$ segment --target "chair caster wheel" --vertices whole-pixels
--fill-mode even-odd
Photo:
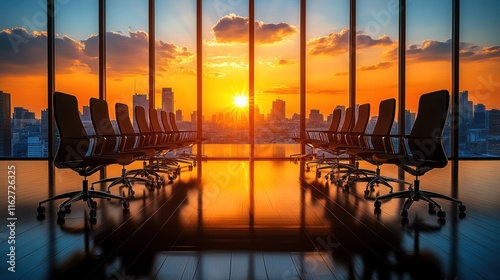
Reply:
[[[135,191],[131,189],[129,191],[129,196],[132,197],[135,195]]]
[[[95,209],[91,209],[89,212],[89,216],[91,219],[96,217],[96,210]]]
[[[59,219],[64,219],[66,213],[65,210],[61,209],[59,209],[57,213],[58,220]]]
[[[401,217],[404,218],[408,218],[408,210],[404,209],[401,211]]]
[[[377,200],[376,201],[375,199],[374,206],[376,209],[380,209],[381,205],[381,201]]]
[[[44,213],[41,213],[37,214],[37,220],[40,221],[44,220],[45,218],[45,214]]]
[[[124,200],[122,203],[123,210],[124,209],[126,210],[129,209],[130,204],[128,204],[130,203]]]
[[[93,200],[95,201],[92,201],[92,208],[97,209],[97,204],[98,206],[97,201]]]
[[[71,205],[66,205],[64,208],[65,213],[71,213]]]
[[[466,208],[466,206],[462,204],[461,203],[458,207],[459,214],[460,213],[461,213],[465,212]]]
[[[63,218],[57,218],[57,224],[62,225],[65,223],[65,219]]]
[[[310,172],[310,167],[306,167],[305,170],[305,172]]]
[[[369,196],[370,192],[370,190],[366,189],[364,192],[365,196]]]
[[[44,214],[46,212],[46,208],[43,206],[38,206],[37,209],[37,213],[40,214]]]
[[[93,217],[89,218],[89,224],[91,225],[95,225],[97,223],[97,219],[95,217],[91,218]]]
[[[441,210],[437,212],[437,216],[441,219],[445,219],[446,215],[446,212]]]
[[[192,171],[193,170],[193,166],[190,165],[188,168],[188,171]]]
[[[435,205],[431,204],[428,204],[428,213],[432,215],[436,214]]]

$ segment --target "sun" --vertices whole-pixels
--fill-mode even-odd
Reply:
[[[240,108],[247,107],[248,105],[248,97],[243,94],[238,95],[234,96],[233,102],[235,106]]]

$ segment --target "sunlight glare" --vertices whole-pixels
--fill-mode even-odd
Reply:
[[[247,107],[248,105],[248,97],[242,94],[238,95],[237,94],[234,98],[234,102],[235,106],[242,108],[243,107]]]

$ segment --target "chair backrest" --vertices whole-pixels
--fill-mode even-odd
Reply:
[[[393,98],[381,101],[379,107],[379,113],[377,121],[373,130],[372,134],[377,135],[389,135],[391,131],[394,121],[396,105],[396,100]],[[373,150],[379,151],[383,151],[387,148],[386,152],[390,153],[394,153],[391,143],[391,139],[388,137],[384,138],[383,136],[373,136],[370,137]],[[385,140],[385,145],[383,144]]]
[[[349,107],[345,110],[345,114],[344,121],[341,127],[338,131],[340,135],[343,135],[341,137],[334,140],[334,143],[341,144],[347,144],[345,140],[345,134],[349,132],[350,132],[352,125],[354,117],[353,111],[351,107]]]
[[[169,116],[170,124],[172,131],[177,132],[179,131],[178,127],[176,123],[175,114],[173,112],[169,112]]]
[[[134,129],[130,118],[128,106],[122,103],[115,103],[115,109],[116,119],[121,135],[128,135],[123,145],[124,150],[129,150],[134,148],[136,141],[137,137],[133,137],[129,136],[136,133]]]
[[[159,133],[157,134],[162,136],[158,138],[159,143],[164,143],[168,140],[164,133],[166,131],[164,131],[162,126],[159,121],[158,117],[158,112],[157,110],[153,108],[149,108],[149,113],[150,127],[152,131],[152,132]]]
[[[336,132],[339,128],[340,122],[342,117],[342,113],[341,109],[335,109],[332,114],[332,118],[328,131],[332,132]],[[333,136],[333,134],[328,133],[328,139],[331,143],[332,142],[334,141]]]
[[[146,112],[144,107],[140,106],[135,106],[135,118],[137,126],[141,134],[144,134],[145,138],[144,139],[144,145],[152,145],[156,144],[156,136],[152,135],[151,132],[152,132],[148,124],[146,117]]]
[[[410,133],[410,138],[408,142],[408,146],[412,156],[416,159],[425,159],[434,161],[433,164],[434,167],[444,167],[447,163],[447,158],[441,139],[448,113],[449,103],[449,94],[447,90],[441,90],[420,95],[417,115],[414,124]]]
[[[359,135],[364,133],[368,124],[370,116],[370,105],[371,104],[367,103],[359,106],[358,113],[358,117],[354,126],[351,131],[352,134],[348,134],[349,138],[349,143],[352,144],[357,145],[358,143],[358,139]]]
[[[78,109],[78,102],[75,96],[59,92],[55,92],[53,101],[54,103],[54,115],[60,138],[59,146],[54,160],[56,164],[75,161],[79,161],[86,156],[90,146],[90,141],[87,137],[87,134],[80,117]]]
[[[108,103],[104,100],[95,98],[91,98],[90,103],[91,119],[97,136],[106,136],[106,140],[103,142],[104,138],[97,138],[96,150],[105,153],[111,153],[115,152],[116,145],[118,141],[117,137],[111,137],[116,133],[113,127],[109,116]]]
[[[162,110],[160,113],[161,117],[161,121],[163,125],[164,131],[168,132],[172,132],[172,130],[169,123],[169,117],[167,112]]]

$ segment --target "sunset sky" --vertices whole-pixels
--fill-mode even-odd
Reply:
[[[203,7],[203,113],[208,120],[212,114],[228,112],[233,104],[234,96],[248,93],[248,1],[212,1],[206,0]],[[287,117],[299,112],[299,37],[300,29],[298,0],[255,0],[255,101],[261,113],[268,114],[273,100],[279,98],[287,101]],[[21,106],[33,111],[40,117],[40,110],[47,108],[46,87],[46,29],[44,7],[34,0],[4,1],[0,13],[0,90],[12,94],[12,107]],[[307,111],[319,108],[324,115],[330,114],[335,105],[348,105],[348,35],[349,5],[347,0],[307,0]],[[416,102],[421,93],[444,88],[451,91],[451,1],[408,0],[407,45],[407,108],[416,112]],[[378,101],[390,97],[397,97],[398,79],[397,65],[398,19],[392,0],[359,0],[357,10],[357,103],[372,102],[372,114],[377,114]],[[182,109],[185,121],[196,108],[196,22],[195,1],[171,1],[156,2],[156,90],[157,94],[156,105],[160,107],[161,87],[172,87],[175,94],[175,109]],[[110,103],[122,102],[131,104],[133,92],[148,93],[148,32],[147,1],[125,0],[107,0],[107,98]],[[461,10],[461,71],[460,90],[469,90],[469,97],[475,104],[482,103],[489,109],[500,108],[500,37],[497,29],[500,24],[500,2],[493,0],[463,0]],[[79,96],[80,106],[87,105],[90,97],[98,95],[98,16],[97,1],[56,1],[57,61],[56,89]]]

